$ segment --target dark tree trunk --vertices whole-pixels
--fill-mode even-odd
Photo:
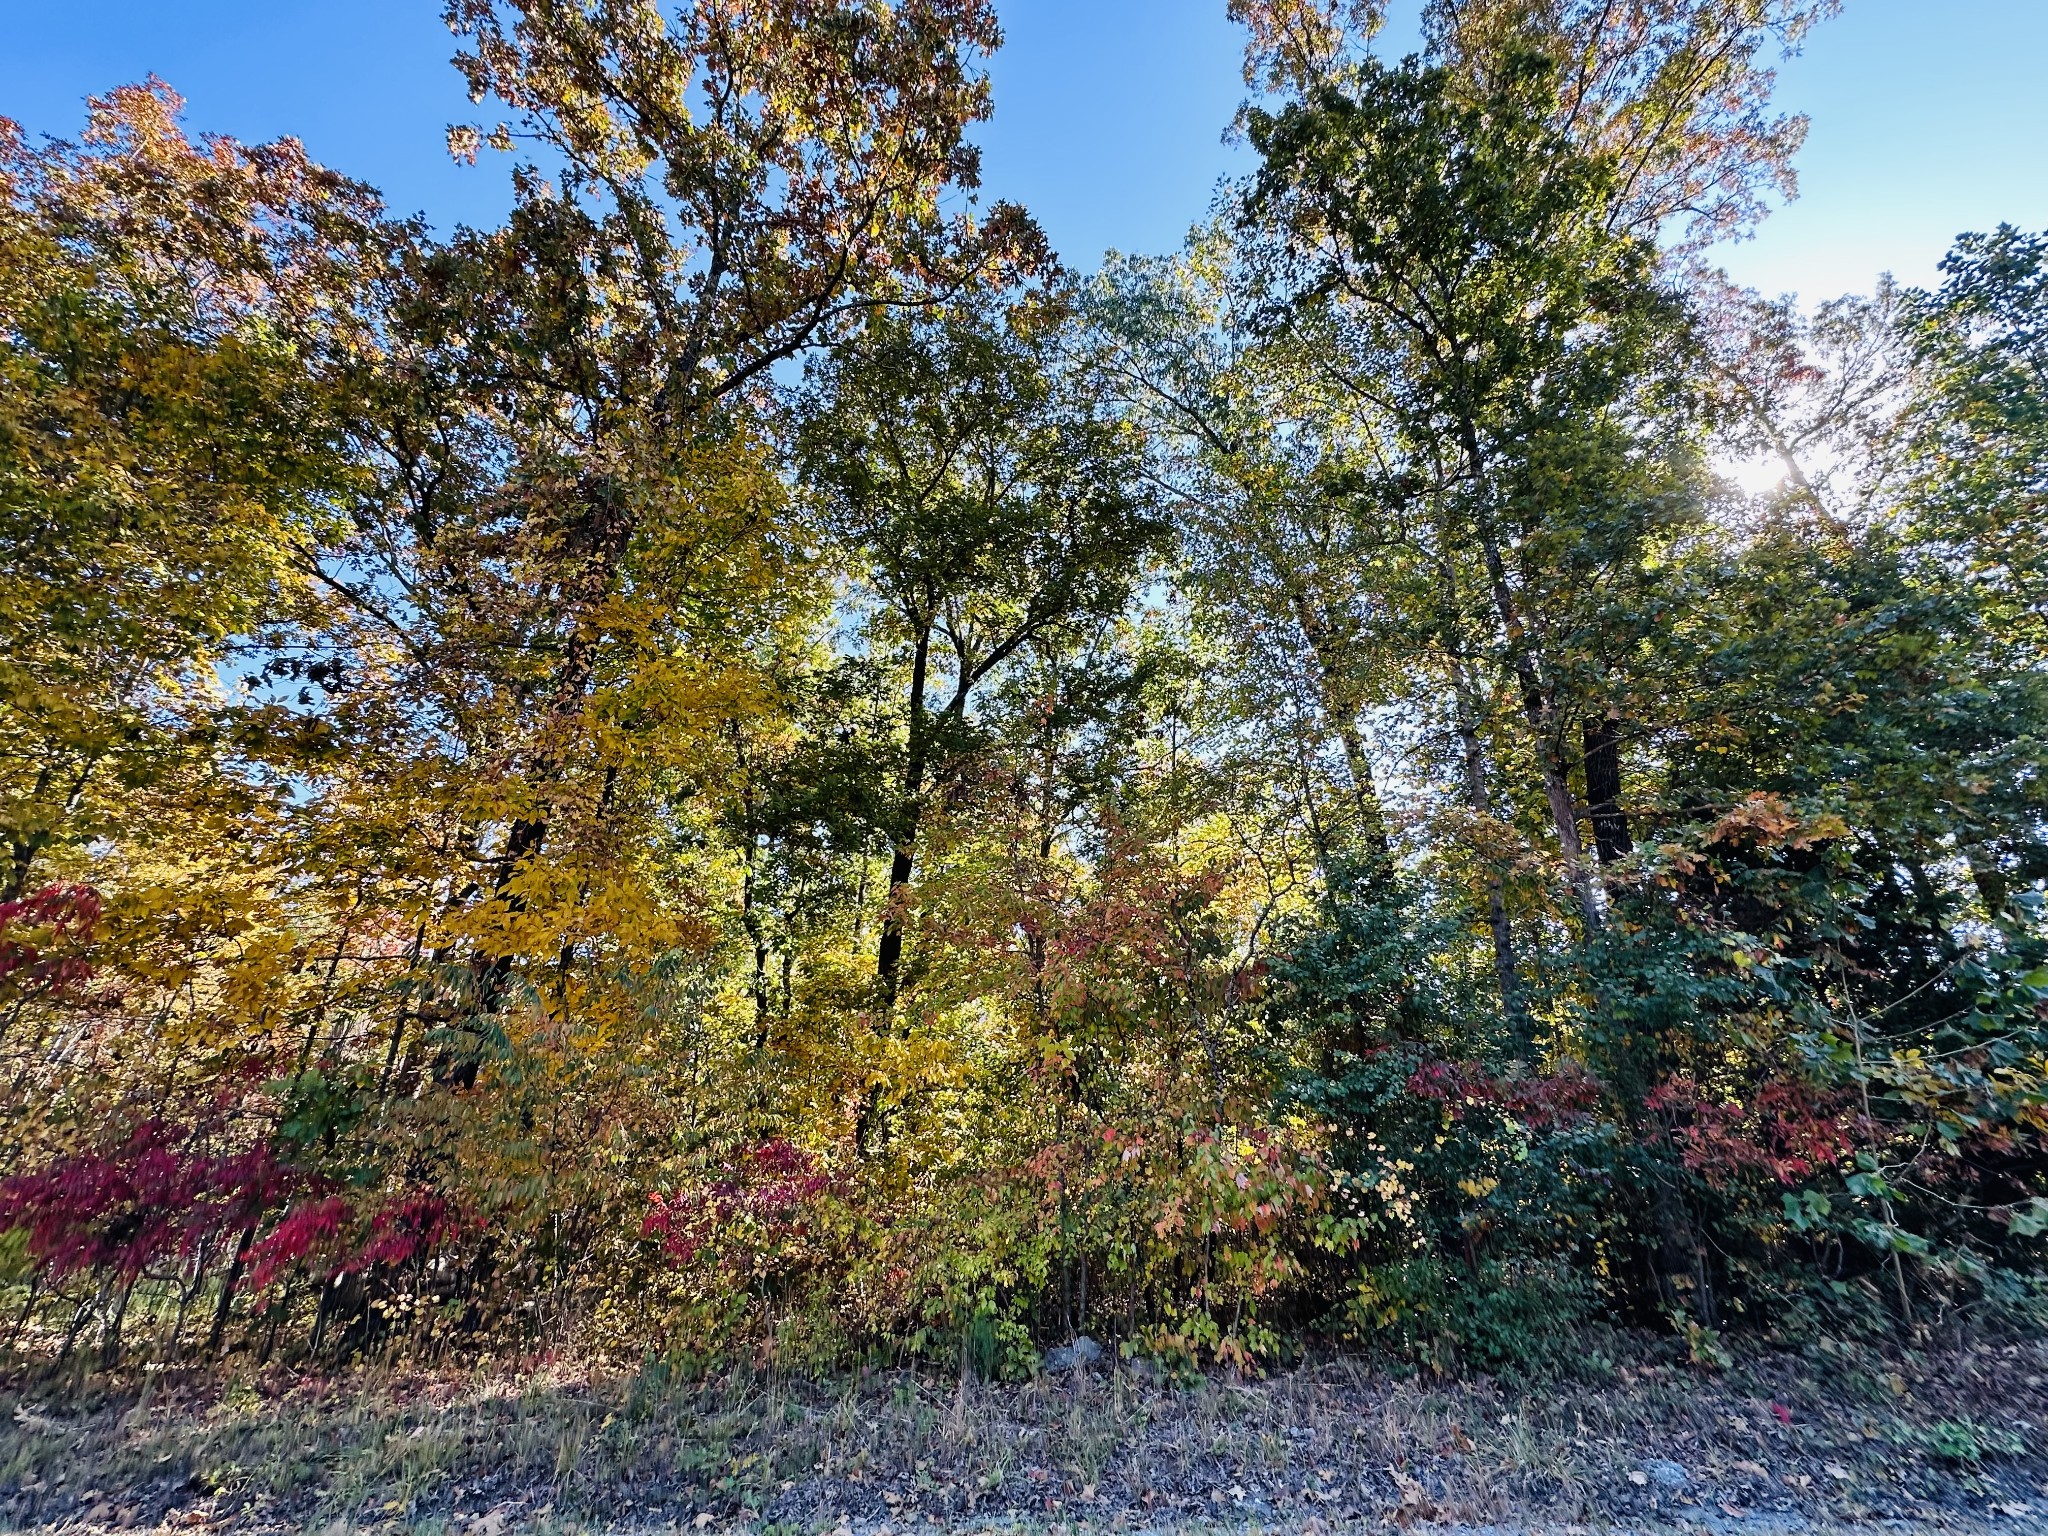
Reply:
[[[1967,849],[1966,856],[1974,884],[1989,917],[1994,921],[2003,921],[2011,915],[2011,890],[2010,881],[1999,863],[1997,850],[1993,847],[1982,845]]]
[[[254,1240],[256,1227],[253,1221],[243,1229],[223,1282],[220,1296],[210,1330],[206,1348],[209,1353],[217,1354],[223,1345],[237,1287],[246,1259]]]
[[[753,792],[750,786],[742,791],[745,869],[741,895],[741,923],[754,952],[751,988],[755,1020],[754,1050],[764,1050],[768,1044],[770,1010],[768,972],[770,950],[756,895],[757,871],[759,860],[759,833]],[[749,770],[743,743],[738,741],[739,733],[735,726],[734,735],[738,744],[737,757],[742,780],[746,780]]]
[[[1655,1270],[1659,1303],[1666,1312],[1681,1314],[1708,1327],[1718,1326],[1718,1313],[1710,1272],[1682,1194],[1663,1170],[1653,1169],[1651,1193],[1652,1215],[1655,1237]]]
[[[112,1309],[104,1320],[100,1350],[100,1369],[112,1371],[119,1363],[122,1347],[122,1333],[125,1316],[136,1281],[131,1279],[121,1285]]]
[[[596,675],[598,637],[590,631],[590,620],[611,594],[636,529],[634,510],[619,499],[608,477],[593,474],[579,485],[580,510],[564,541],[566,559],[574,565],[559,588],[572,621],[551,691],[547,719],[526,775],[541,802],[512,826],[492,894],[511,913],[524,910],[524,899],[508,888],[524,866],[543,851],[551,828],[544,790],[564,768],[560,755],[567,727],[581,715]],[[517,958],[510,955],[479,955],[470,963],[475,980],[474,1010],[481,1016],[497,1012]],[[472,1056],[451,1064],[451,1075],[457,1086],[472,1087],[482,1061]]]
[[[1599,860],[1605,866],[1631,854],[1634,848],[1628,817],[1622,807],[1621,726],[1618,716],[1611,711],[1599,720],[1586,722],[1583,733],[1586,794]]]
[[[889,909],[885,916],[878,952],[878,974],[891,1001],[895,998],[903,948],[904,928],[901,908],[914,872],[914,829],[901,837],[893,847],[889,881]]]
[[[1371,767],[1356,727],[1348,717],[1342,723],[1340,734],[1360,824],[1362,841],[1379,874],[1391,875],[1393,867],[1391,842]]]
[[[916,634],[909,694],[909,717],[906,766],[898,822],[892,841],[892,858],[887,903],[878,950],[877,971],[886,998],[892,1006],[896,999],[904,936],[903,907],[914,870],[916,839],[921,812],[927,753],[925,698],[929,659],[930,627],[921,625]]]
[[[1375,780],[1357,725],[1357,714],[1328,623],[1302,590],[1291,593],[1298,624],[1318,666],[1324,710],[1337,728],[1351,784],[1362,844],[1379,878],[1390,876],[1393,868],[1391,843]]]

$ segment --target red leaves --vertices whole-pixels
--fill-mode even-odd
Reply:
[[[382,1266],[395,1267],[413,1261],[454,1239],[465,1225],[455,1207],[438,1192],[418,1188],[374,1213],[368,1241],[341,1266],[352,1271]]]
[[[815,1156],[780,1137],[741,1152],[724,1176],[702,1189],[669,1197],[653,1192],[642,1226],[643,1235],[660,1237],[667,1252],[683,1264],[691,1262],[702,1248],[732,1227],[744,1225],[755,1248],[773,1248],[804,1233],[808,1208],[831,1187],[831,1178]]]
[[[59,1159],[37,1172],[17,1174],[0,1183],[0,1230],[27,1229],[31,1256],[57,1276],[107,1270],[131,1281],[160,1259],[194,1254],[209,1236],[244,1226],[287,1197],[300,1178],[278,1162],[268,1145],[230,1156],[208,1155],[201,1133],[153,1118],[138,1125],[124,1142],[109,1151],[83,1153]]]
[[[260,1290],[272,1283],[276,1276],[323,1253],[335,1256],[324,1272],[326,1276],[396,1268],[418,1260],[458,1236],[463,1224],[454,1205],[437,1191],[416,1187],[369,1214],[368,1231],[360,1246],[348,1250],[345,1239],[352,1229],[360,1230],[361,1212],[350,1200],[334,1194],[292,1206],[271,1233],[252,1248],[253,1284]]]
[[[217,1257],[233,1247],[225,1239],[282,1211],[281,1220],[248,1250],[255,1287],[262,1289],[287,1270],[324,1251],[334,1253],[333,1273],[393,1267],[416,1259],[455,1237],[462,1225],[452,1204],[437,1192],[417,1188],[370,1213],[363,1243],[350,1251],[344,1240],[364,1219],[356,1203],[330,1191],[331,1180],[283,1162],[268,1141],[228,1154],[208,1150],[225,1134],[217,1120],[182,1127],[154,1117],[136,1126],[126,1140],[107,1150],[78,1153],[0,1182],[0,1230],[27,1229],[30,1257],[55,1277],[106,1272],[130,1283],[158,1263],[193,1258],[210,1244]]]
[[[1408,1077],[1407,1089],[1416,1095],[1445,1102],[1454,1120],[1462,1117],[1467,1107],[1490,1105],[1532,1130],[1548,1129],[1580,1119],[1596,1108],[1602,1091],[1597,1081],[1580,1071],[1568,1071],[1547,1077],[1502,1077],[1491,1074],[1478,1064],[1467,1062],[1433,1061],[1424,1064]]]
[[[1685,1165],[1718,1189],[1744,1173],[1761,1173],[1788,1187],[1836,1165],[1854,1150],[1859,1126],[1840,1094],[1824,1094],[1802,1082],[1781,1077],[1761,1083],[1748,1101],[1710,1099],[1694,1080],[1675,1076],[1658,1087],[1647,1099],[1648,1107],[1664,1118],[1680,1148]]]
[[[338,1195],[329,1197],[292,1208],[274,1230],[251,1250],[254,1286],[260,1291],[270,1285],[279,1272],[302,1261],[317,1248],[334,1240],[351,1212],[348,1202]]]
[[[90,961],[74,951],[91,940],[103,910],[98,892],[84,885],[52,885],[24,898],[0,902],[0,983],[31,995],[72,991],[92,978]]]

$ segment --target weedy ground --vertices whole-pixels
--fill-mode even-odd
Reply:
[[[1281,1530],[1321,1533],[1388,1524],[1782,1533],[1907,1521],[1912,1529],[2048,1531],[2048,1343],[1885,1351],[1837,1346],[1754,1357],[1707,1375],[1644,1340],[1629,1363],[1599,1361],[1576,1379],[1518,1383],[1402,1377],[1351,1357],[1311,1361],[1265,1379],[1170,1380],[1124,1363],[1007,1385],[968,1384],[900,1370],[823,1380],[740,1369],[688,1380],[657,1365],[623,1373],[545,1362],[462,1375],[376,1370],[100,1380],[65,1392],[20,1364],[0,1378],[0,1529],[419,1531],[435,1536],[495,1536],[521,1530],[881,1532]]]

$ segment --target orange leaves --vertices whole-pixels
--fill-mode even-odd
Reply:
[[[1828,810],[1803,813],[1774,792],[1755,791],[1720,815],[1697,845],[1675,842],[1658,845],[1658,854],[1674,875],[1687,878],[1712,865],[1717,850],[1729,853],[1766,853],[1780,849],[1801,852],[1851,836],[1851,826],[1839,813]]]
[[[979,161],[964,132],[991,109],[986,77],[975,65],[1001,38],[988,0],[918,0],[892,7],[849,7],[834,0],[780,0],[767,5],[688,0],[669,13],[643,0],[564,8],[505,0],[450,0],[448,22],[469,44],[457,60],[477,102],[493,96],[518,108],[525,128],[566,163],[566,191],[616,211],[606,226],[620,236],[617,270],[632,277],[668,378],[661,409],[686,415],[752,382],[767,363],[793,354],[862,300],[898,283],[921,294],[953,287],[979,267],[1043,255],[1030,222],[1000,204],[982,229],[940,207],[947,190],[975,186]],[[466,158],[485,140],[481,127],[451,132],[450,149]]]
[[[1837,813],[1825,812],[1803,816],[1788,805],[1779,795],[1757,791],[1724,815],[1709,833],[1708,842],[1755,848],[1785,847],[1801,851],[1823,842],[1849,836],[1849,825]]]
[[[1106,855],[1095,871],[1095,884],[1048,935],[1046,947],[1053,1013],[1066,1027],[1083,1030],[1130,1028],[1145,1019],[1153,1032],[1166,1020],[1202,1013],[1246,994],[1249,980],[1223,961],[1220,904],[1232,871],[1218,859],[1187,869],[1166,848],[1149,843],[1133,829],[1116,828]]]

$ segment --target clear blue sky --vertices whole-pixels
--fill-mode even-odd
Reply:
[[[1845,15],[1821,29],[1782,74],[1782,101],[1813,116],[1800,201],[1771,219],[1758,239],[1724,253],[1738,279],[1816,297],[1868,286],[1880,269],[1923,282],[1954,233],[2001,220],[2048,228],[2048,0],[1849,0]],[[85,94],[156,71],[189,97],[191,124],[254,139],[296,133],[326,163],[381,186],[396,209],[425,211],[440,225],[491,219],[504,202],[503,161],[458,169],[444,155],[443,129],[469,112],[432,0],[0,0],[0,111],[37,132],[76,133]],[[1203,210],[1216,179],[1245,162],[1220,141],[1241,94],[1238,34],[1223,18],[1224,0],[999,0],[1009,40],[995,67],[997,119],[983,130],[987,192],[1031,206],[1070,263],[1091,266],[1106,248],[1168,250]],[[1397,52],[1405,30],[1397,23],[1388,43]]]

